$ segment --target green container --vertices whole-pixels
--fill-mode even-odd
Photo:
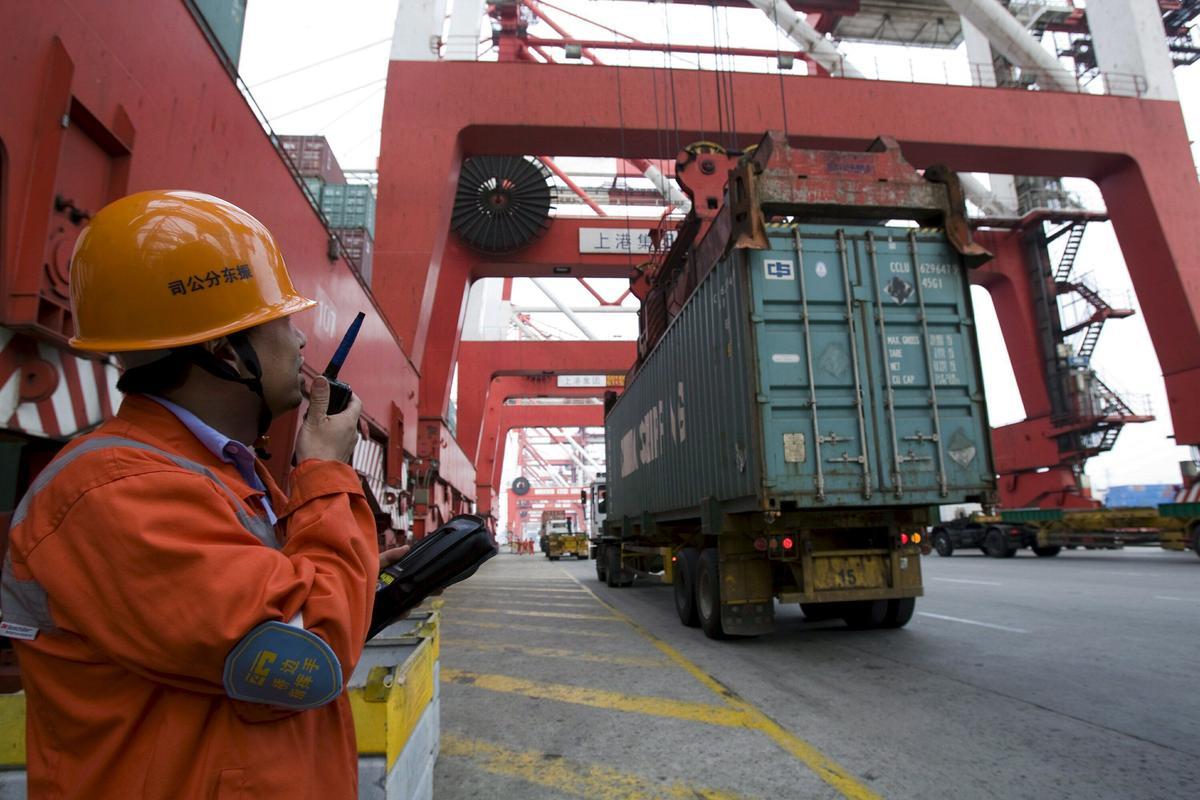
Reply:
[[[966,267],[943,233],[888,227],[805,226],[770,226],[770,250],[732,250],[701,282],[606,417],[610,520],[643,515],[684,518],[713,500],[727,513],[761,510],[797,511],[836,507],[920,507],[982,500],[996,487]]]
[[[219,44],[235,68],[239,65],[244,26],[247,0],[195,0],[195,5],[213,32]]]
[[[1158,505],[1158,510],[1159,514],[1165,517],[1180,518],[1200,518],[1200,503],[1192,502],[1187,503],[1167,503]]]
[[[339,184],[329,183],[324,186],[321,197],[321,209],[332,228],[365,228],[373,237],[375,232],[375,199],[370,186],[363,184]]]
[[[1019,509],[1001,510],[1000,515],[1001,521],[1013,523],[1031,523],[1060,521],[1063,517],[1062,509],[1048,509],[1030,508],[1028,509]]]

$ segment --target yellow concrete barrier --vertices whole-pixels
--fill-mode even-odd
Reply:
[[[432,796],[432,774],[440,744],[439,682],[439,613],[435,611],[417,613],[387,629],[369,643],[347,686],[353,712],[359,752],[359,800],[429,800]],[[25,799],[25,698],[23,693],[0,695],[0,797],[15,800]]]

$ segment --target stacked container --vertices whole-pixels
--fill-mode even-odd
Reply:
[[[322,136],[308,136],[280,135],[278,139],[281,146],[300,174],[306,177],[319,177],[326,184],[344,184],[345,176],[327,140]]]
[[[361,226],[353,228],[335,228],[334,232],[341,242],[353,266],[357,268],[366,283],[370,284],[372,272],[373,244],[373,239],[369,231]]]
[[[321,210],[332,228],[364,228],[373,237],[375,230],[375,199],[370,186],[363,184],[335,184],[327,182],[321,195]]]

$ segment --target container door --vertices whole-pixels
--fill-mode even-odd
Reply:
[[[834,227],[806,228],[802,236],[793,225],[769,228],[772,249],[749,254],[763,447],[764,483],[770,495],[798,500],[802,506],[870,503],[879,499],[877,471],[878,457],[869,406],[872,397],[863,308],[866,299],[858,265],[843,233]]]
[[[873,303],[869,347],[873,372],[884,378],[872,409],[881,440],[883,487],[890,496],[908,501],[935,503],[957,502],[994,485],[989,436],[967,275],[959,254],[947,243],[943,232],[881,227],[857,230],[850,237]]]

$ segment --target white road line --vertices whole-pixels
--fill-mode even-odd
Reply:
[[[1200,603],[1200,598],[1191,598],[1171,596],[1154,596],[1154,599],[1161,600],[1175,601],[1196,603]]]
[[[1004,584],[999,582],[964,579],[956,579],[935,577],[931,580],[954,583],[978,585],[1001,586]]]
[[[955,622],[1016,633],[1029,633],[1028,630],[959,618],[955,617],[924,612],[917,612],[918,615],[942,620]]]

